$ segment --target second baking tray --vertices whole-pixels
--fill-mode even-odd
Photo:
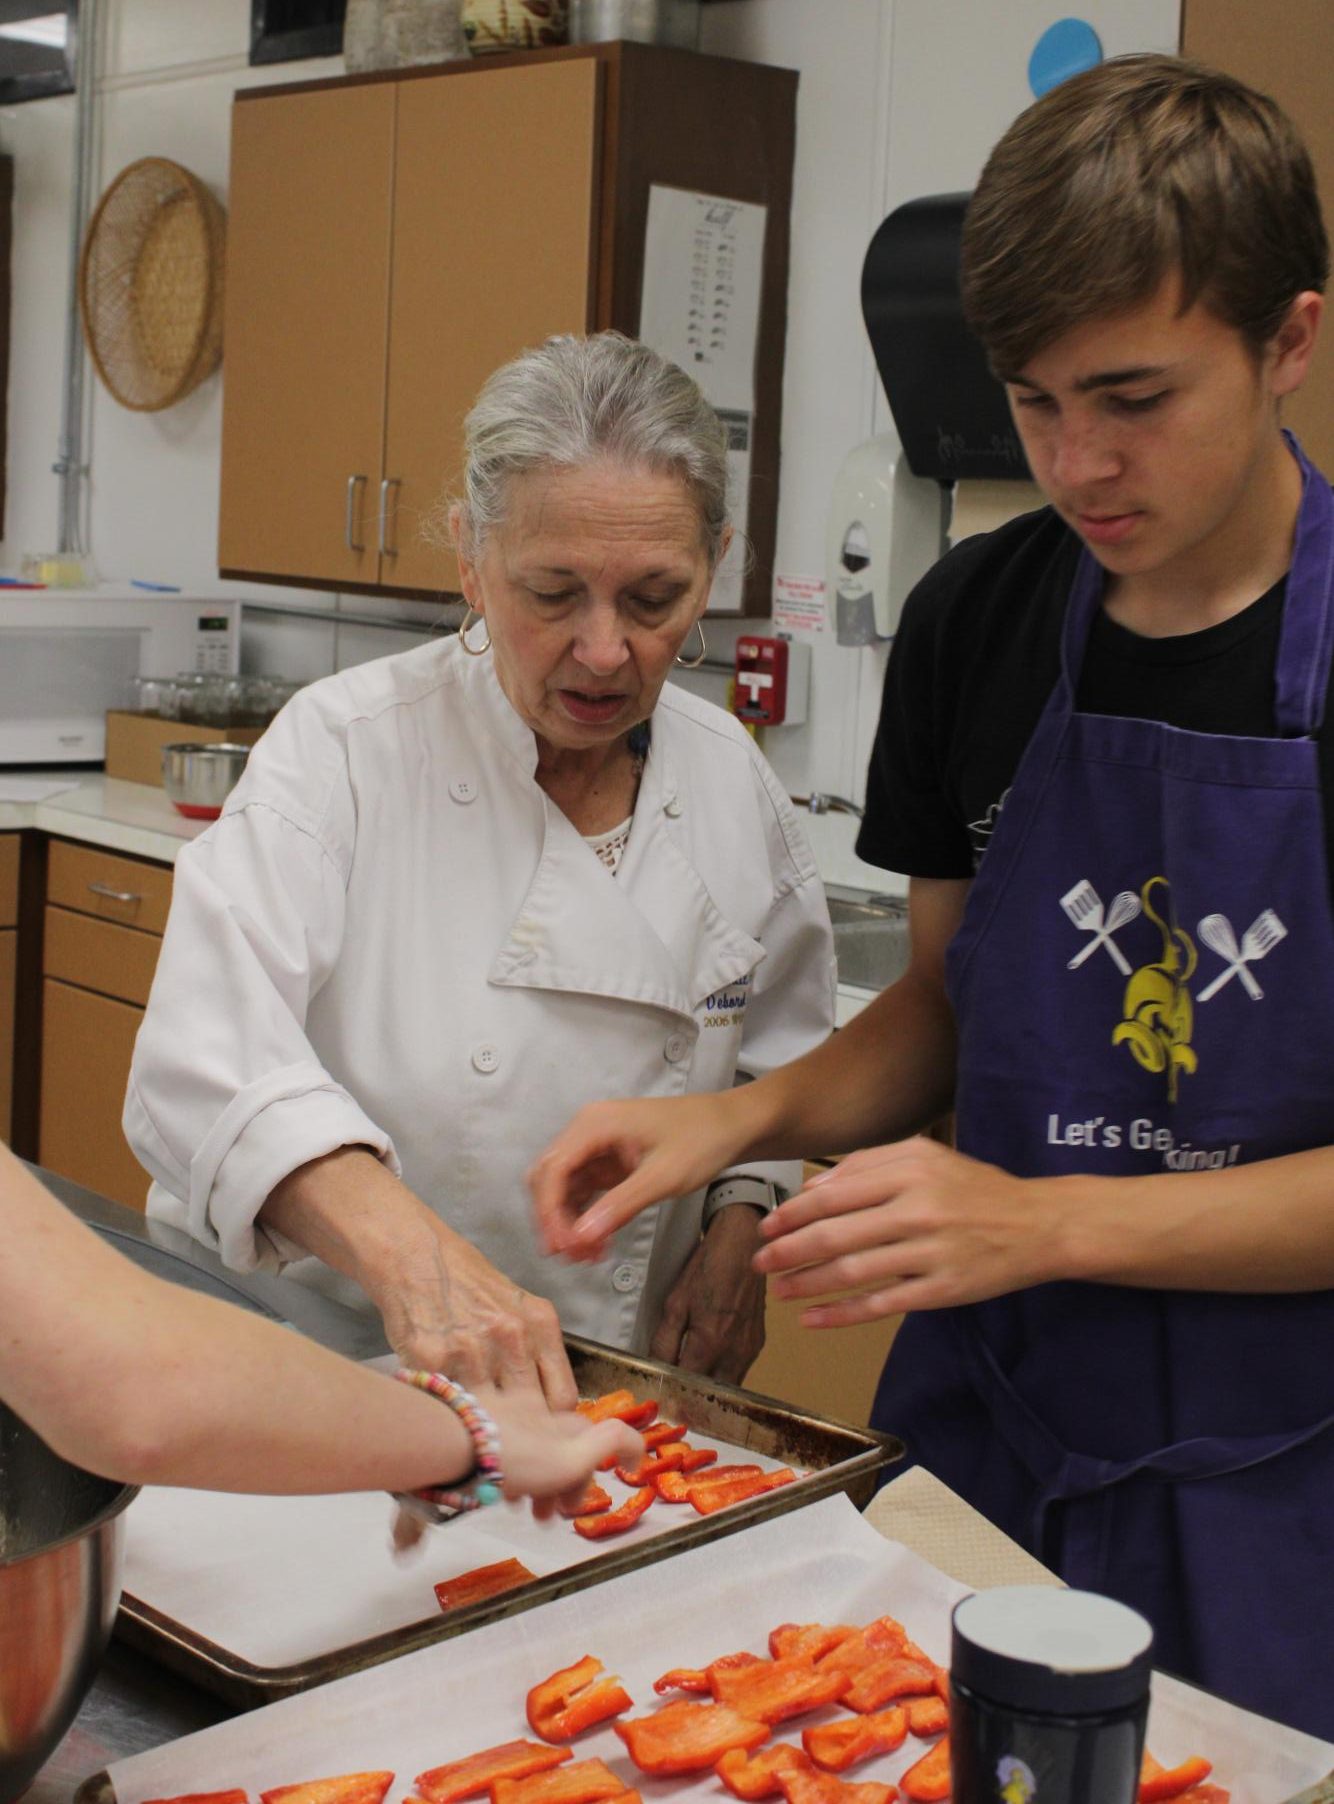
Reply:
[[[663,1559],[843,1490],[860,1509],[871,1499],[880,1469],[902,1457],[902,1443],[867,1429],[809,1415],[779,1401],[704,1379],[670,1366],[571,1337],[566,1342],[581,1394],[594,1395],[625,1387],[658,1403],[660,1415],[731,1450],[798,1469],[796,1482],[707,1517],[675,1505],[670,1527],[661,1528],[668,1506],[654,1505],[658,1532],[613,1539],[593,1552],[568,1529],[571,1560],[495,1598],[383,1629],[347,1621],[335,1646],[296,1652],[290,1645],[271,1664],[204,1632],[181,1602],[136,1593],[132,1563],[115,1631],[125,1641],[242,1709],[270,1702]],[[262,1532],[251,1544],[256,1558],[217,1555],[205,1532],[190,1552],[211,1584],[247,1601],[257,1613],[286,1607],[263,1563]],[[348,1570],[325,1571],[317,1560],[319,1514],[329,1500],[309,1499],[295,1507],[309,1510],[311,1544],[308,1573],[300,1571],[301,1555],[284,1563],[280,1579],[298,1611],[302,1585],[338,1586],[348,1581]],[[234,1503],[183,1492],[148,1506],[181,1510],[170,1531],[188,1537],[192,1521],[207,1523],[210,1511],[264,1508],[251,1498]],[[489,1550],[471,1564],[487,1563],[523,1549],[504,1545],[508,1512],[486,1511]],[[428,1543],[436,1565],[450,1552],[450,1537],[474,1532],[460,1523],[434,1532]],[[422,1594],[431,1600],[431,1580],[422,1577]]]

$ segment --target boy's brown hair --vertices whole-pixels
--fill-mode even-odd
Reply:
[[[961,246],[964,313],[1002,379],[1019,374],[1038,351],[1075,326],[1121,313],[1149,300],[1172,273],[1180,274],[1182,311],[1200,300],[1258,351],[1272,339],[1298,292],[1324,289],[1330,256],[1310,158],[1290,121],[1275,103],[1232,77],[1172,56],[1140,55],[1113,59],[1058,86],[1021,114],[993,149],[969,206]]]

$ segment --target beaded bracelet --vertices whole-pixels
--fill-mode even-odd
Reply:
[[[471,1511],[500,1500],[503,1494],[500,1438],[495,1422],[467,1390],[442,1374],[400,1369],[394,1374],[397,1379],[429,1393],[453,1410],[470,1434],[476,1451],[475,1465],[467,1477],[448,1487],[426,1487],[408,1494],[405,1499],[453,1514]]]

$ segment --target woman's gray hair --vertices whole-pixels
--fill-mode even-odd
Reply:
[[[719,562],[727,524],[727,434],[721,420],[688,374],[645,345],[613,330],[587,336],[559,335],[521,354],[489,376],[465,420],[465,459],[460,526],[461,550],[474,558],[505,515],[509,479],[540,466],[577,467],[602,459],[679,475],[697,503],[704,546],[711,565]]]

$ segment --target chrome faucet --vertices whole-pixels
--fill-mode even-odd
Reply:
[[[798,805],[805,805],[813,816],[833,811],[847,813],[862,819],[864,810],[852,800],[835,794],[814,791],[807,797],[794,797],[793,802]]]

